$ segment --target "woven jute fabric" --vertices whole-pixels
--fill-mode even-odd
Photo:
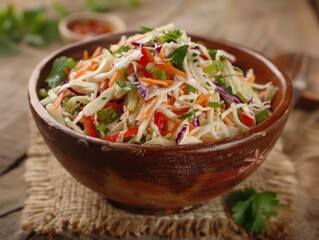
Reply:
[[[23,229],[49,235],[61,234],[65,236],[77,236],[77,239],[102,239],[110,237],[129,238],[160,238],[164,237],[171,238],[193,238],[206,237],[210,239],[219,239],[228,236],[234,236],[239,239],[249,239],[249,235],[233,222],[225,200],[225,195],[213,199],[197,209],[184,213],[166,216],[149,216],[130,213],[114,207],[102,196],[88,189],[80,184],[70,176],[53,156],[34,125],[31,126],[32,142],[28,154],[25,176],[28,188],[28,198],[26,202],[21,221],[21,225]],[[235,188],[238,189],[252,187],[259,191],[275,191],[279,200],[285,207],[280,208],[278,216],[270,218],[267,223],[269,227],[266,235],[283,239],[288,227],[294,216],[293,210],[296,193],[296,182],[294,165],[282,151],[282,147],[279,141],[266,160],[253,175]]]

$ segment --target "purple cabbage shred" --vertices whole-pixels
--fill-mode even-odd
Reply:
[[[183,139],[185,134],[187,130],[189,125],[188,124],[184,124],[180,131],[178,133],[175,141],[178,146],[182,140]]]

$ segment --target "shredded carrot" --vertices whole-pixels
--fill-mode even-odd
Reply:
[[[156,67],[157,67],[178,75],[184,78],[187,78],[187,74],[185,72],[181,71],[173,66],[168,62],[164,61],[160,61],[162,62],[158,62],[154,63]]]
[[[162,135],[165,136],[168,134],[171,134],[170,139],[172,139],[174,134],[183,121],[183,120],[176,122],[171,130],[165,131],[164,131]]]
[[[203,95],[196,99],[194,103],[197,104],[201,104],[207,100],[211,95],[210,93],[208,94]]]
[[[247,78],[246,82],[252,83],[255,82],[255,78],[256,78],[254,74],[252,74]]]
[[[223,121],[227,124],[225,125],[232,126],[233,124],[233,122],[229,119],[231,118],[225,117],[224,116]]]
[[[94,52],[91,57],[92,58],[94,58],[98,56],[101,52],[102,48],[100,47],[98,47]]]
[[[109,85],[108,83],[109,87],[112,87],[114,85],[115,81],[120,80],[122,79],[122,75],[120,71],[117,71],[112,77],[110,80]]]
[[[87,60],[88,58],[89,60],[89,54],[87,50],[84,50],[83,55],[83,59]]]
[[[166,48],[162,47],[159,53],[159,57],[162,59],[166,58],[165,57],[165,49]]]
[[[166,87],[170,86],[173,82],[172,80],[161,80],[149,78],[139,78],[140,81],[148,83],[151,83],[164,86]]]
[[[196,126],[192,123],[190,123],[189,127],[189,131],[192,131]]]
[[[151,98],[153,99],[147,101],[146,106],[143,110],[144,111],[140,111],[136,118],[136,121],[139,121],[148,117],[150,113],[151,108],[155,102],[156,98],[155,96],[154,98]]]
[[[189,107],[184,107],[180,108],[174,108],[170,109],[172,112],[178,115],[185,113],[189,110]]]
[[[89,69],[92,67],[92,62],[91,62],[85,66],[81,69],[76,72],[73,77],[76,78],[82,75]]]
[[[109,86],[110,79],[108,78],[106,78],[102,83],[99,88],[99,94],[100,94],[108,88]]]
[[[93,63],[88,69],[88,70],[93,71],[95,71],[99,66],[99,64],[97,63]]]
[[[181,96],[185,95],[185,91],[184,93],[183,89],[180,88],[179,91],[180,96]]]
[[[55,109],[57,109],[59,105],[60,105],[67,91],[67,89],[63,89],[65,90],[62,90],[55,102],[52,108]]]

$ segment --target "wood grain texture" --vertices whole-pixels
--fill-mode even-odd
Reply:
[[[167,0],[158,1],[154,0],[142,0],[142,7],[134,9],[125,8],[121,9],[115,9],[111,12],[121,16],[127,24],[128,30],[135,30],[143,26],[153,27],[173,21],[177,27],[183,28],[191,33],[210,37],[221,38],[240,43],[257,50],[271,57],[290,52],[298,53],[304,52],[318,60],[319,56],[318,0],[311,0],[317,4],[312,6],[309,1],[291,0],[244,0],[240,1],[232,0],[177,0],[173,1]],[[13,165],[17,158],[24,154],[28,146],[28,125],[26,115],[28,110],[26,88],[28,79],[35,65],[50,52],[62,46],[62,44],[55,44],[49,48],[39,49],[24,46],[21,55],[6,58],[0,57],[0,174]],[[304,130],[296,126],[305,125],[305,118],[315,118],[312,113],[300,112],[293,115],[292,119],[286,130],[286,151],[296,156],[295,161],[299,182],[298,210],[299,224],[303,223],[304,231],[296,235],[296,239],[319,239],[318,180],[319,161],[317,155],[303,159],[298,157],[305,151],[303,142],[302,142]],[[2,234],[1,239],[9,239],[17,229],[5,227],[13,221],[17,222],[20,214],[10,214],[1,218],[0,230]],[[0,0],[1,7],[10,2],[15,3],[18,9],[37,3],[45,4],[52,14],[52,0],[27,0],[23,1],[17,0]],[[83,10],[83,1],[68,1],[67,5],[73,10]],[[312,137],[306,140],[313,146],[315,154],[318,154],[318,141]],[[318,72],[311,72],[311,79],[315,79],[313,84],[318,88]],[[14,181],[16,177],[12,177],[12,189],[19,185],[22,189],[25,184]],[[4,195],[4,188],[0,186],[0,200]],[[32,239],[46,239],[35,235]],[[316,59],[316,64],[312,69],[319,69]],[[299,139],[300,143],[295,143],[292,139]],[[312,123],[315,128],[319,128],[316,124]],[[12,172],[8,171],[4,176]],[[308,231],[308,235],[303,234]]]

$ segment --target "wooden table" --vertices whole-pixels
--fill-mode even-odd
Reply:
[[[178,27],[186,30],[190,33],[211,37],[220,38],[243,44],[259,51],[270,57],[286,53],[298,53],[303,52],[313,57],[312,74],[315,84],[319,85],[319,71],[315,72],[318,68],[319,50],[319,14],[318,1],[284,0],[271,1],[255,0],[244,0],[240,1],[230,0],[176,0],[148,1],[144,0],[139,8],[115,8],[112,12],[122,17],[127,24],[128,31],[138,29],[142,26],[148,26],[153,27],[172,22]],[[42,239],[42,237],[33,233],[26,233],[19,229],[19,221],[26,197],[26,188],[23,177],[25,156],[29,143],[27,89],[28,78],[37,63],[49,53],[62,46],[62,42],[43,49],[38,49],[24,46],[21,54],[10,57],[0,57],[0,111],[1,115],[0,128],[0,239]],[[295,161],[298,181],[297,216],[300,222],[307,226],[304,230],[308,235],[300,234],[299,239],[319,239],[319,192],[317,184],[319,183],[319,155],[318,142],[311,142],[314,147],[314,158]],[[303,116],[313,116],[313,114],[302,110],[294,111],[285,135],[286,153],[290,154],[302,151],[296,149],[291,140],[298,137],[299,131],[288,131],[294,122],[304,123]],[[0,0],[0,7],[9,2],[14,2],[19,10],[34,3],[44,3],[52,13],[52,0],[41,1],[41,0],[16,1]],[[72,1],[69,5],[74,10],[81,10],[84,1]],[[315,126],[319,128],[319,123]]]

